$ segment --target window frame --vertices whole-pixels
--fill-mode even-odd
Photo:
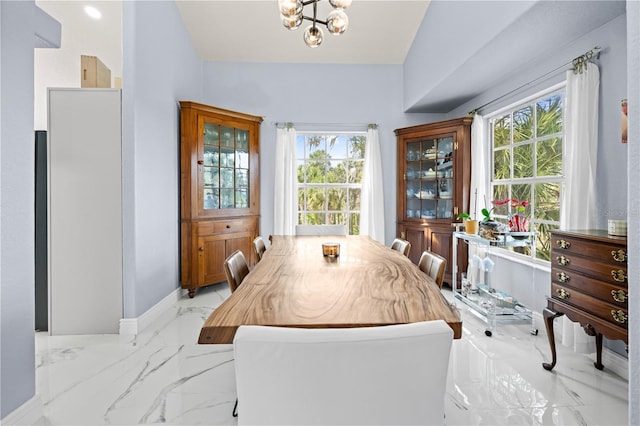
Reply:
[[[544,183],[557,182],[559,187],[559,216],[558,221],[534,218],[533,213],[535,209],[535,200],[531,199],[526,200],[531,203],[530,212],[531,221],[529,230],[534,229],[537,224],[553,225],[557,230],[560,226],[560,221],[565,180],[566,144],[566,79],[561,82],[540,90],[533,94],[485,115],[484,119],[486,132],[487,170],[486,192],[488,205],[493,197],[495,185],[506,185],[510,187],[514,185],[534,185]],[[510,158],[511,166],[509,179],[494,180],[494,171],[495,150],[493,137],[494,121],[508,114],[513,114],[529,105],[533,105],[537,124],[537,112],[535,108],[536,103],[559,93],[562,98],[562,121],[563,127],[560,133],[547,134],[541,137],[534,134],[532,138],[526,141],[518,142],[513,142],[513,131],[510,131],[510,140],[508,145],[499,147],[499,150],[509,149],[511,153]],[[547,140],[560,136],[562,140],[562,165],[560,175],[537,177],[537,154],[536,149],[538,142]],[[521,145],[532,144],[534,158],[533,165],[533,177],[514,178],[513,155],[513,148]],[[532,246],[529,254],[521,253],[508,248],[499,251],[501,255],[518,260],[530,262],[549,267],[550,260],[541,259],[537,257],[537,244]],[[495,218],[505,221],[508,216],[495,214]],[[491,210],[492,205],[486,207]],[[513,122],[510,127],[513,129]],[[512,197],[511,192],[508,197]]]
[[[346,183],[340,183],[328,182],[326,172],[325,174],[325,183],[312,183],[306,182],[307,176],[305,172],[305,182],[297,181],[297,195],[298,203],[296,223],[299,225],[312,225],[307,222],[307,214],[320,213],[325,215],[325,224],[328,224],[328,218],[330,214],[343,214],[345,218],[344,224],[349,235],[359,235],[350,233],[353,228],[351,223],[352,219],[352,215],[357,214],[359,220],[361,209],[355,210],[350,209],[350,193],[353,189],[362,190],[362,181],[358,182],[349,182],[349,175],[346,175]],[[326,158],[322,161],[330,162],[335,161],[341,161],[358,162],[362,164],[362,169],[364,169],[364,152],[361,158],[357,158],[349,157],[349,139],[353,136],[360,136],[364,138],[365,146],[366,151],[367,135],[367,130],[352,130],[348,131],[332,130],[307,130],[303,131],[297,131],[296,138],[296,146],[299,147],[299,138],[304,138],[304,153],[296,152],[296,170],[298,170],[299,163],[320,160],[309,157],[307,138],[311,136],[344,136],[347,144],[345,153],[346,157]],[[310,188],[326,188],[325,195],[331,189],[342,188],[346,189],[346,195],[345,210],[341,210],[329,209],[329,197],[325,196],[324,206],[323,210],[307,210],[306,189]],[[300,206],[300,191],[303,190],[305,199],[304,206]],[[357,226],[359,232],[359,221]]]

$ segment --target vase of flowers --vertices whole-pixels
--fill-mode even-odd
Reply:
[[[508,200],[504,200],[510,202],[512,211],[508,218],[509,228],[511,232],[527,232],[528,230],[530,220],[526,212],[529,202],[525,200],[512,199]]]

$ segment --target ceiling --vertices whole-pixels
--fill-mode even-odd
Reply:
[[[277,0],[176,0],[177,6],[201,59],[211,61],[280,62],[297,63],[402,64],[429,5],[429,0],[355,0],[346,11],[349,18],[349,29],[341,36],[333,36],[322,26],[325,37],[322,45],[312,50],[303,43],[303,31],[311,23],[307,21],[296,31],[288,30],[281,25]],[[327,1],[321,1],[318,5],[318,18],[324,20],[332,9]],[[312,16],[312,5],[304,7],[304,16]]]
[[[306,24],[296,31],[289,31],[281,25],[276,0],[174,0],[201,60],[207,61],[358,64],[408,64],[404,81],[412,91],[405,103],[406,112],[448,112],[549,55],[549,45],[558,48],[569,44],[625,12],[625,0],[522,0],[514,1],[472,0],[355,0],[347,10],[350,22],[349,28],[342,36],[333,36],[326,31],[324,44],[315,49],[308,48],[301,39]],[[86,43],[100,43],[111,38],[96,26],[79,26],[84,18],[80,12],[85,3],[93,4],[105,10],[101,27],[122,30],[121,14],[109,12],[115,7],[121,9],[121,0],[37,0],[37,4],[63,24],[63,37]],[[111,49],[121,62],[121,40],[113,36],[112,48],[98,55],[108,57]],[[325,0],[319,3],[319,17],[323,20],[331,9]],[[406,58],[415,37],[417,42],[414,53]],[[122,65],[114,60],[113,70]],[[305,15],[312,13],[307,5]]]

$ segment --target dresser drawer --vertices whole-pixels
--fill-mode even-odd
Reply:
[[[620,307],[608,304],[583,293],[572,288],[552,283],[552,298],[559,299],[595,316],[626,329],[628,321],[628,314],[627,310]]]
[[[603,262],[596,258],[590,258],[568,253],[553,249],[551,259],[552,267],[563,270],[567,273],[574,271],[590,276],[611,284],[626,287],[628,279],[626,263],[615,264]],[[556,279],[557,273],[552,276]]]
[[[238,219],[214,221],[210,221],[198,223],[198,235],[203,236],[217,234],[244,232],[251,232],[255,231],[257,224],[256,218],[238,218]]]
[[[576,255],[587,257],[592,257],[605,263],[609,262],[613,264],[626,266],[627,262],[627,251],[626,246],[614,244],[609,244],[597,241],[587,240],[580,238],[554,233],[551,237],[551,246],[553,254],[552,258],[552,262],[556,262],[556,257],[561,256]]]
[[[551,272],[552,281],[559,285],[572,288],[606,302],[626,309],[628,305],[628,289],[624,286],[613,285],[572,271],[555,267],[552,267]]]

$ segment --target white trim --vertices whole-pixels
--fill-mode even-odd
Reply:
[[[0,422],[3,426],[22,425],[32,425],[37,424],[38,420],[44,416],[44,407],[40,395],[37,394],[3,418]]]
[[[552,92],[566,87],[566,78],[565,80],[550,87],[539,91],[523,99],[518,100],[504,107],[494,111],[490,113],[484,113],[483,117],[487,122],[496,116],[508,110],[511,110],[521,105],[529,102],[539,97],[541,97]]]
[[[176,289],[140,316],[136,318],[124,318],[120,320],[119,335],[135,335],[147,327],[152,323],[162,314],[176,303],[182,296],[181,288],[176,288]]]

